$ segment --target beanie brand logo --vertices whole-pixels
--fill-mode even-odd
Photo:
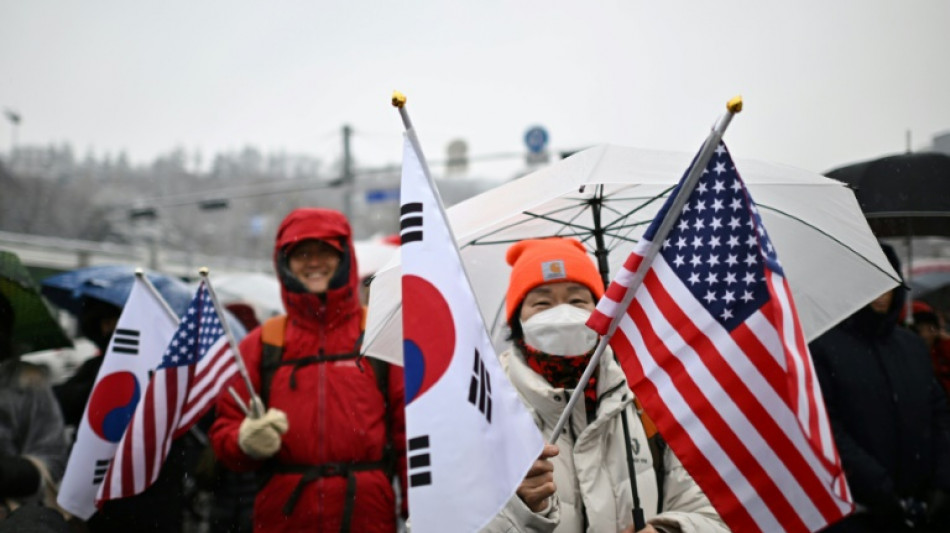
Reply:
[[[402,205],[400,209],[400,236],[402,245],[416,241],[422,241],[423,237],[423,219],[422,215],[423,211],[423,204],[419,202],[413,202]]]
[[[567,277],[563,260],[554,260],[541,263],[542,273],[542,277],[544,281],[548,281],[560,279],[564,279]]]

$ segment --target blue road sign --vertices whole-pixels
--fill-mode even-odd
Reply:
[[[542,126],[534,126],[527,130],[524,137],[524,141],[530,152],[535,153],[540,153],[545,149],[549,138],[548,133]]]
[[[400,194],[399,188],[394,188],[392,189],[378,189],[366,190],[365,195],[366,203],[370,204],[374,203],[393,202],[398,202]]]

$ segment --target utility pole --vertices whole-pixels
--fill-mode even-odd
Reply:
[[[352,227],[354,223],[352,217],[352,197],[355,178],[353,171],[353,165],[350,144],[352,129],[349,125],[344,125],[342,129],[343,143],[342,181],[343,203],[343,213],[349,221]]]
[[[22,118],[19,112],[6,108],[4,114],[11,124],[11,142],[10,159],[12,162],[17,145],[17,130]]]

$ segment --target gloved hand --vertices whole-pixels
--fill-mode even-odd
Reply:
[[[288,421],[285,413],[279,409],[269,408],[261,418],[245,418],[242,422],[239,429],[238,442],[240,449],[249,456],[255,459],[266,459],[277,453],[281,445],[281,437],[288,429]]]

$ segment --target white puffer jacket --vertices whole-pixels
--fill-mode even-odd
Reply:
[[[665,468],[662,512],[657,514],[658,491],[651,453],[644,428],[633,403],[633,397],[621,369],[608,349],[603,355],[597,376],[598,407],[595,420],[588,425],[584,401],[577,402],[566,427],[557,442],[560,454],[553,458],[556,494],[543,512],[533,513],[518,496],[513,496],[501,513],[494,518],[484,530],[493,533],[530,532],[581,533],[585,531],[600,533],[619,532],[632,525],[633,500],[627,461],[628,448],[632,454],[640,503],[648,523],[663,532],[702,533],[728,532],[727,528],[707,498],[667,446],[664,458]],[[552,388],[546,380],[529,368],[519,353],[509,350],[500,356],[502,365],[547,441],[568,400],[565,390]],[[631,442],[629,447],[625,446],[621,414],[626,412]]]

